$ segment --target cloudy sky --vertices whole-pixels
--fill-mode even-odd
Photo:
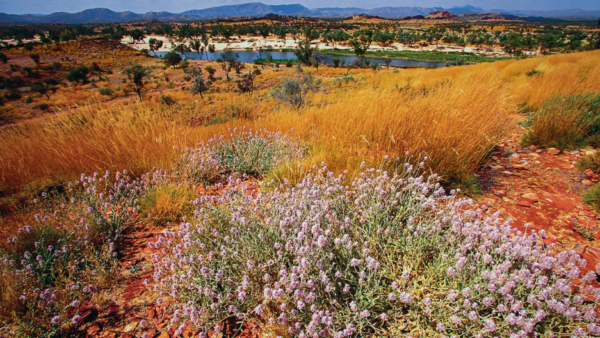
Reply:
[[[15,14],[46,14],[59,11],[72,12],[77,12],[85,9],[102,7],[117,11],[131,11],[139,13],[151,11],[167,11],[176,13],[192,9],[201,9],[210,7],[261,1],[259,0],[130,0],[126,1],[114,0],[0,0],[0,12]],[[571,9],[575,8],[587,10],[600,10],[600,0],[574,0],[570,1],[560,0],[377,0],[373,1],[355,0],[292,0],[288,2],[274,0],[264,0],[260,2],[268,4],[284,4],[299,3],[309,8],[332,7],[356,7],[368,9],[389,6],[395,7],[406,6],[429,7],[440,7],[449,8],[455,6],[471,5],[487,9],[553,10],[558,9]]]

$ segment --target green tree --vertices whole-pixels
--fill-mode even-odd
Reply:
[[[123,74],[126,74],[130,81],[128,85],[131,89],[137,93],[141,102],[142,98],[141,93],[145,85],[144,78],[149,75],[149,71],[147,68],[140,65],[135,65],[128,68],[123,71]]]
[[[163,41],[155,38],[150,38],[149,41],[149,49],[152,51],[156,51],[160,49],[163,45]]]
[[[318,48],[315,48],[315,49],[312,54],[310,60],[312,64],[316,66],[318,72],[319,64],[324,63],[327,61],[327,56],[321,52]]]
[[[171,51],[164,55],[163,58],[166,64],[172,66],[177,66],[182,60],[182,56],[177,53],[173,51]]]
[[[131,35],[132,43],[135,43],[144,39],[145,39],[145,35],[144,35],[143,31],[138,28],[137,28],[130,31],[129,33],[130,37]]]
[[[307,39],[306,39],[298,43],[298,47],[294,52],[294,53],[299,61],[300,62],[306,65],[311,65],[311,59],[314,48],[312,48],[309,40]]]

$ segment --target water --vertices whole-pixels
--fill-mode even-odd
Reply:
[[[238,60],[243,62],[252,63],[254,60],[259,59],[258,53],[254,51],[230,51],[228,52],[218,51],[213,53],[204,53],[200,54],[195,52],[186,53],[185,58],[206,60],[207,54],[209,60],[216,60],[221,57],[221,53],[227,53],[233,55],[238,54],[239,56]],[[408,66],[431,67],[437,68],[445,65],[446,63],[422,61],[417,61],[398,59],[391,59],[391,65],[396,66]],[[344,60],[346,65],[352,64],[351,63],[358,58],[352,55],[326,55],[327,61],[325,62],[329,65],[333,64],[331,60],[334,57]],[[297,59],[293,52],[269,51],[273,58],[274,59]],[[371,60],[371,62],[377,62],[383,66],[386,59],[384,58],[370,57],[365,57]],[[167,53],[165,52],[149,52],[150,55],[161,57]],[[262,52],[262,59],[266,58],[267,52]]]

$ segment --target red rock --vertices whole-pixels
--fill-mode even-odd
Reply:
[[[594,175],[594,172],[590,169],[588,169],[583,172],[587,175],[585,176],[589,178],[593,175]]]
[[[517,202],[517,205],[524,207],[528,207],[527,208],[531,207],[531,203],[529,201],[523,200],[521,200]]]
[[[552,155],[559,155],[561,151],[557,149],[553,148],[549,148],[545,151],[549,154]]]
[[[492,189],[493,193],[498,196],[501,197],[502,197],[506,196],[506,192],[503,190]]]
[[[156,315],[156,311],[153,307],[152,309],[148,310],[146,314],[147,318],[152,319],[154,319]]]
[[[99,312],[97,308],[91,306],[81,309],[80,310],[81,322],[84,323],[88,323],[93,321],[97,319],[98,317]]]
[[[529,149],[532,151],[536,151],[536,149],[537,149],[535,145],[531,145],[530,147],[529,145]]]
[[[163,331],[157,336],[155,337],[158,338],[170,338],[170,336],[168,332],[164,331]]]
[[[587,180],[583,180],[580,182],[587,186],[590,186],[594,183],[590,180],[589,180],[585,179]]]
[[[531,203],[537,203],[539,200],[539,198],[537,194],[533,193],[526,193],[521,196],[522,199]]]
[[[588,252],[593,255],[596,259],[596,260],[600,260],[600,250],[597,249],[591,246],[590,245],[587,249]]]
[[[578,254],[583,256],[584,253],[587,246],[588,245],[583,244],[579,244],[575,246],[574,249]]]
[[[120,306],[116,304],[111,304],[106,308],[107,312],[107,316],[114,316],[119,313],[120,307]]]

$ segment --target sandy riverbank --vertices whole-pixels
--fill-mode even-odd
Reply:
[[[272,48],[276,49],[287,48],[293,49],[297,47],[299,41],[287,37],[285,41],[275,37],[264,38],[260,36],[242,36],[241,39],[233,39],[228,42],[220,42],[211,38],[209,43],[214,45],[216,51],[231,50],[239,50],[241,51],[261,48]],[[385,46],[381,46],[373,43],[368,51],[413,51],[417,52],[422,51],[458,52],[463,51],[463,47],[447,45],[432,45],[424,47],[410,47],[399,43],[395,43]],[[147,36],[143,41],[134,43],[133,44],[130,37],[124,37],[121,41],[122,43],[139,50],[144,49],[149,49],[149,40],[152,38],[163,41],[163,46],[157,51],[162,52],[169,52],[177,45],[183,43],[187,44],[191,40],[178,41],[162,36]],[[475,47],[468,46],[464,48],[464,52],[482,54],[486,56],[493,57],[508,56],[502,49],[494,49],[490,50],[484,49],[479,50]],[[334,45],[316,40],[311,44],[322,50],[334,49],[343,50],[352,50],[351,46],[340,44]]]

